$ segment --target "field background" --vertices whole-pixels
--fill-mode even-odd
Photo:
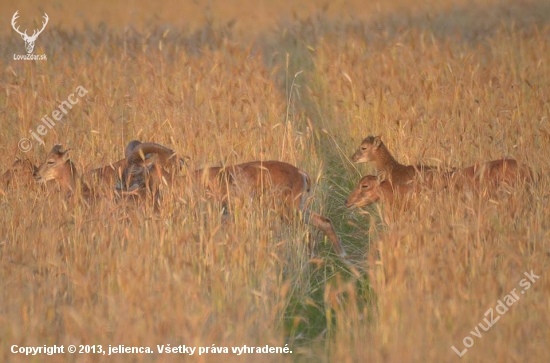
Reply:
[[[0,199],[0,358],[1,362],[177,362],[185,358],[177,355],[120,355],[101,358],[90,354],[26,357],[10,353],[10,346],[90,344],[155,347],[159,344],[198,346],[291,346],[292,355],[204,355],[185,359],[195,362],[544,362],[550,357],[550,220],[548,171],[550,156],[550,2],[541,0],[479,1],[248,1],[25,1],[7,0],[0,4],[0,134],[1,170],[7,169],[18,155],[40,163],[55,142],[73,149],[71,158],[82,171],[122,158],[125,143],[132,139],[160,142],[190,157],[189,169],[260,159],[280,159],[308,171],[315,183],[313,208],[332,218],[353,263],[347,267],[335,256],[321,235],[313,233],[319,253],[311,260],[304,245],[310,228],[282,223],[274,213],[246,200],[235,208],[231,223],[223,223],[218,205],[183,189],[167,193],[160,213],[123,206],[108,198],[92,208],[64,203],[53,187],[46,191],[34,186],[7,189]],[[540,176],[536,185],[518,187],[497,198],[488,194],[427,192],[414,198],[414,207],[386,226],[380,221],[378,208],[350,212],[343,207],[347,194],[363,174],[374,173],[372,166],[354,166],[348,159],[365,136],[380,134],[399,161],[450,167],[509,156],[531,166]],[[462,340],[507,293],[531,270],[541,277],[501,319],[460,358],[450,348],[465,349]],[[58,125],[26,154],[17,151],[19,142],[79,86],[89,91]],[[38,27],[43,11],[49,15],[49,24],[37,40],[34,54],[47,54],[48,61],[13,61],[13,54],[24,54],[23,42],[10,26],[10,18],[18,9],[21,29]]]

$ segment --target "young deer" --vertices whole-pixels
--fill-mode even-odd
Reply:
[[[243,191],[249,195],[271,194],[275,201],[280,201],[284,206],[280,210],[282,216],[288,217],[300,211],[305,222],[310,224],[324,232],[331,242],[336,253],[343,257],[347,256],[330,220],[323,216],[309,211],[306,206],[307,194],[310,190],[311,184],[309,176],[303,171],[290,164],[278,161],[254,161],[246,163],[225,167],[216,167],[197,170],[190,176],[192,181],[203,186],[225,203],[228,193]],[[162,182],[167,183],[177,181],[159,165],[155,162],[146,164],[147,160],[143,160],[143,155],[156,153],[161,164],[171,159],[170,149],[163,149],[153,145],[144,146],[136,149],[128,159],[128,167],[124,174],[125,178],[119,188],[128,192],[144,190],[157,198],[158,189]]]
[[[415,185],[411,182],[407,184],[393,185],[387,180],[380,181],[377,176],[367,175],[362,178],[354,190],[350,194],[345,204],[348,209],[365,207],[378,202],[385,204],[379,207],[379,215],[388,226],[394,221],[397,216],[401,214],[410,207],[411,203],[409,198],[415,190]]]
[[[356,163],[373,163],[379,175],[394,185],[406,184],[414,179],[418,174],[422,175],[427,172],[430,173],[436,171],[435,167],[420,165],[416,166],[400,164],[392,155],[382,141],[380,136],[369,136],[362,141],[358,149],[350,159]]]
[[[465,187],[471,189],[476,189],[485,185],[496,189],[505,184],[513,186],[520,182],[525,181],[529,182],[533,180],[533,175],[531,169],[525,165],[519,164],[513,159],[502,159],[481,163],[469,167],[442,174],[442,188],[454,187],[458,190],[462,190]],[[415,187],[413,183],[398,185],[393,185],[386,181],[379,182],[377,176],[367,175],[361,179],[357,186],[350,194],[346,202],[346,208],[360,207],[364,207],[377,202],[381,202],[392,206],[397,196],[402,196],[415,191]]]
[[[82,194],[86,199],[92,196],[91,191],[87,185],[79,179],[76,167],[71,161],[69,157],[69,153],[70,149],[63,151],[62,145],[55,145],[48,154],[44,163],[38,167],[33,175],[38,184],[43,184],[51,180],[57,180],[61,190],[69,199],[80,187]]]
[[[345,204],[348,209],[365,207],[374,203],[379,202],[384,203],[392,206],[399,196],[403,196],[413,191],[414,189],[412,182],[407,184],[393,185],[387,180],[380,181],[377,176],[367,175],[362,178],[349,196]]]

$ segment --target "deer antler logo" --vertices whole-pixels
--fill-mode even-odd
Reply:
[[[43,24],[42,29],[38,31],[34,30],[32,36],[28,36],[26,33],[27,29],[23,32],[19,31],[19,27],[16,28],[16,20],[18,17],[18,11],[16,11],[12,18],[11,24],[14,30],[19,33],[25,42],[25,45],[27,53],[30,54],[32,53],[34,48],[35,42],[39,34],[43,31],[47,24],[49,19],[47,14],[45,13],[44,17],[45,21]]]

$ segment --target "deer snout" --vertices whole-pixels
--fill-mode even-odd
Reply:
[[[33,176],[36,182],[40,184],[44,183],[45,181],[40,175],[34,174],[33,175]]]
[[[45,179],[39,174],[38,173],[39,170],[36,167],[33,171],[32,175],[36,182],[40,184],[43,183],[45,183]]]

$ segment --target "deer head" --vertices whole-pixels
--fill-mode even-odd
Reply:
[[[16,27],[16,20],[18,17],[18,10],[13,16],[11,23],[13,28],[16,32],[20,34],[25,43],[26,50],[28,54],[32,53],[34,48],[35,42],[39,34],[43,31],[47,24],[49,19],[47,14],[45,13],[44,17],[45,21],[43,24],[42,29],[38,31],[34,30],[32,36],[28,36],[26,33],[26,29],[24,32],[19,31],[19,27]]]

